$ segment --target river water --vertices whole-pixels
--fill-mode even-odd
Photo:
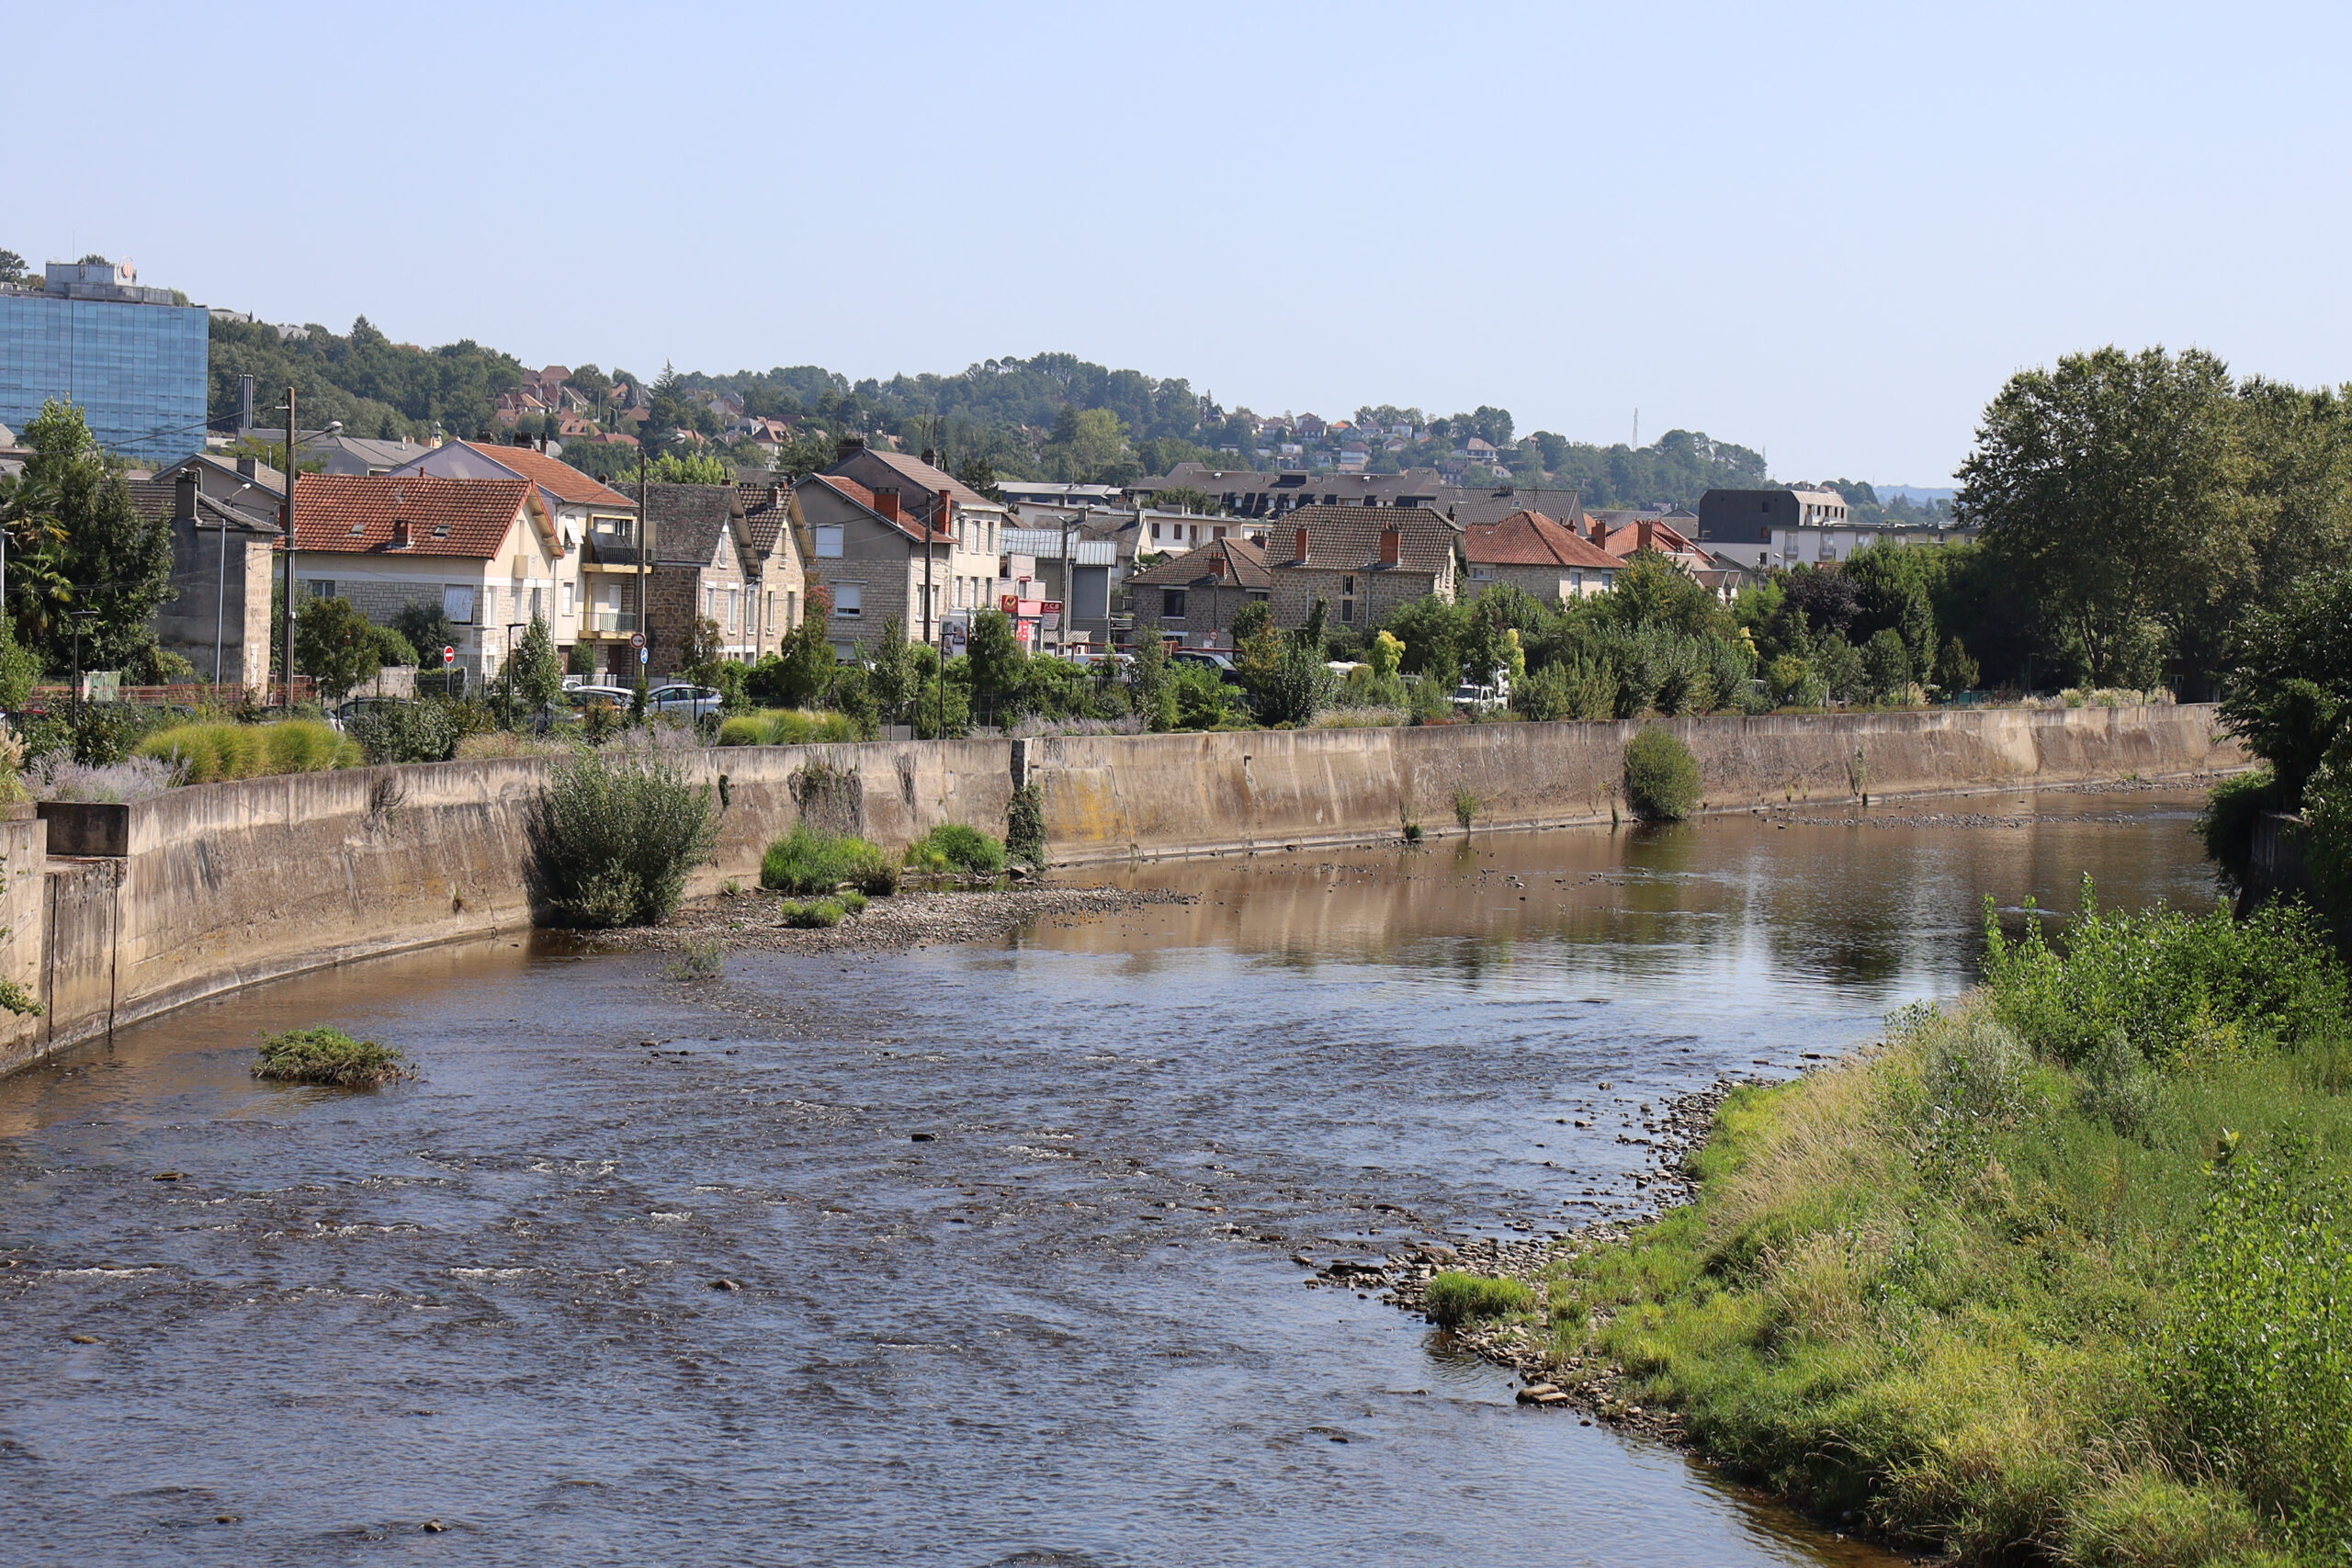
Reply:
[[[1511,1400],[1511,1382],[1381,1302],[1303,1284],[1294,1256],[1370,1258],[1411,1237],[1540,1233],[1628,1202],[1647,1149],[1621,1142],[1645,1103],[1725,1075],[1779,1077],[1868,1038],[1892,1007],[1966,987],[1986,895],[2070,908],[2085,871],[2110,904],[2210,904],[2180,795],[2046,794],[1940,803],[1950,812],[2043,814],[2011,825],[1705,822],[1661,832],[1487,834],[1430,846],[1140,865],[1121,878],[1198,893],[1198,902],[1037,928],[1003,945],[813,957],[737,953],[722,983],[671,980],[662,959],[505,940],[374,963],[187,1010],[0,1085],[0,1562],[933,1564],[1745,1563],[1886,1562],[1671,1453]],[[266,1086],[246,1076],[254,1032],[323,1021],[400,1043],[424,1066],[424,1080],[375,1095]]]

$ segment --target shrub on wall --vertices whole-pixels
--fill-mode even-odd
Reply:
[[[1647,725],[1625,745],[1623,762],[1624,784],[1628,803],[1636,817],[1650,821],[1679,821],[1693,813],[1700,805],[1702,779],[1696,759],[1679,739],[1664,728]]]
[[[195,722],[159,730],[140,743],[134,754],[177,766],[184,783],[194,784],[285,773],[330,770],[358,765],[365,760],[359,745],[322,721],[291,719],[269,724],[245,725],[230,722]]]
[[[658,750],[620,757],[600,752],[576,756],[558,764],[534,804],[526,822],[534,895],[551,921],[591,930],[656,922],[673,912],[691,871],[709,857],[718,834],[717,806],[710,786],[688,784],[675,758]]]

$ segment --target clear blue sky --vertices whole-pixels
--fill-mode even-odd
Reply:
[[[1209,388],[1226,403],[1336,416],[1366,401],[1510,408],[1520,424],[1603,442],[1681,425],[1768,449],[1777,475],[1939,484],[1967,450],[1977,412],[2010,371],[2096,344],[2205,345],[2243,371],[2318,384],[2352,367],[2346,304],[2348,15],[2315,5],[947,5],[854,6],[25,7],[7,23],[9,165],[0,243],[38,261],[89,250],[137,258],[144,280],[274,320],[347,324],[363,312],[398,341],[476,339],[541,362],[722,370],[816,362],[863,378],[1057,349]]]

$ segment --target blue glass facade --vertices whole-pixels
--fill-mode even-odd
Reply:
[[[203,308],[125,303],[0,292],[0,421],[20,434],[49,398],[78,404],[101,444],[128,457],[161,462],[202,447],[208,387],[209,313]]]

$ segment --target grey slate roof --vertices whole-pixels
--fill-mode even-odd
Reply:
[[[658,483],[648,485],[646,506],[658,565],[707,568],[717,557],[720,535],[743,517],[743,501],[735,486]]]

